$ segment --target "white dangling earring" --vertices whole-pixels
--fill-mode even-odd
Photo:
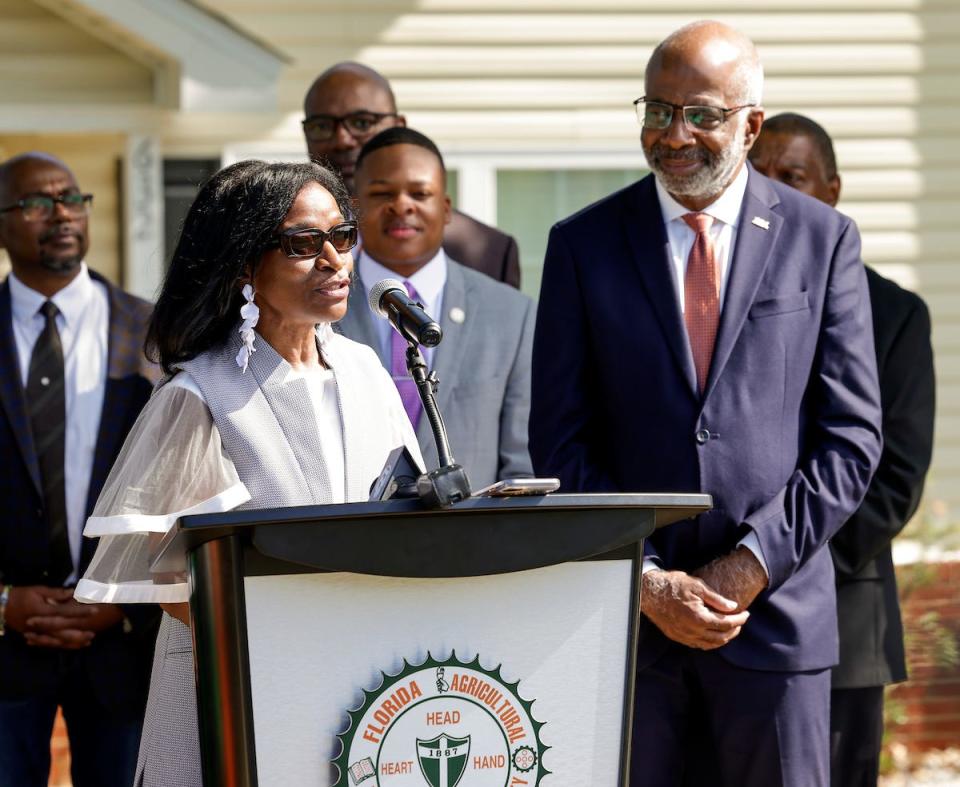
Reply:
[[[255,291],[249,282],[242,289],[242,293],[247,302],[240,308],[240,315],[243,320],[239,330],[243,345],[235,359],[244,374],[247,369],[250,357],[256,350],[254,346],[255,333],[253,329],[257,325],[260,313],[258,306],[254,302]]]

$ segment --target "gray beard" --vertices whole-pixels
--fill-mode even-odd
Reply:
[[[717,156],[702,147],[691,147],[684,151],[670,151],[671,157],[680,157],[703,161],[704,166],[692,175],[686,176],[678,176],[665,171],[660,164],[663,148],[657,143],[644,151],[650,169],[668,192],[673,195],[705,199],[718,195],[728,186],[741,162],[742,147],[739,133],[732,143]]]
[[[82,257],[78,256],[66,258],[55,258],[41,255],[40,262],[42,267],[51,272],[60,275],[65,275],[73,273],[80,265],[82,261]]]

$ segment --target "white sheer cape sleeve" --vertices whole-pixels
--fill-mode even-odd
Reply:
[[[251,498],[222,446],[220,436],[198,388],[184,371],[154,393],[127,437],[84,530],[84,536],[100,538],[94,557],[74,593],[79,601],[111,603],[172,603],[189,601],[185,571],[171,576],[150,573],[150,551],[181,515],[228,511]]]

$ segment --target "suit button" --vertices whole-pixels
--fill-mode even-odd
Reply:
[[[695,437],[697,443],[702,445],[708,442],[711,436],[710,432],[706,429],[701,429],[696,432]]]

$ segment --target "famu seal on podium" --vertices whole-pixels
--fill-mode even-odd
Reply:
[[[396,675],[383,674],[380,686],[371,691],[364,690],[364,700],[358,709],[349,711],[350,725],[339,737],[343,749],[333,763],[340,769],[336,787],[497,787],[536,786],[548,773],[541,760],[546,749],[539,736],[544,723],[534,719],[531,708],[534,700],[524,700],[518,693],[519,682],[506,683],[501,676],[502,664],[490,671],[481,667],[479,655],[469,663],[459,661],[454,652],[446,661],[437,661],[428,653],[425,662],[413,666],[408,661]]]

